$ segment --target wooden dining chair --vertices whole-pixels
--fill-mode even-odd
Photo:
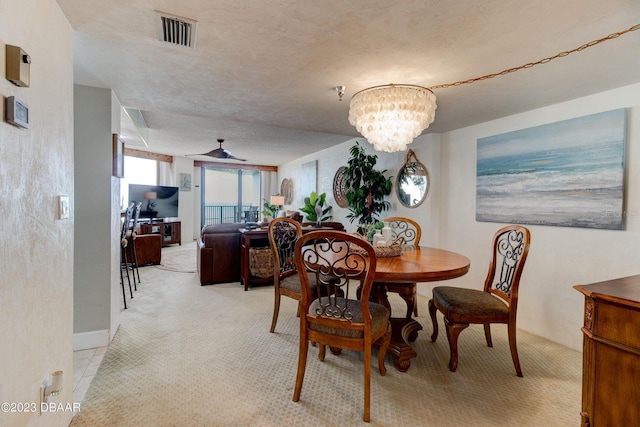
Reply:
[[[402,237],[405,246],[419,247],[421,236],[421,226],[415,221],[409,218],[396,216],[385,219],[384,222],[388,224],[392,232],[392,240]],[[417,284],[414,282],[409,282],[405,283],[386,283],[387,291],[397,293],[407,304],[407,309],[406,318],[410,319],[412,315],[412,310],[414,316],[418,317],[417,292]]]
[[[319,344],[319,360],[324,361],[327,345],[332,349],[346,349],[364,351],[364,410],[363,421],[370,422],[370,384],[372,349],[374,343],[379,342],[378,367],[381,375],[385,376],[386,370],[384,360],[391,336],[390,311],[383,305],[369,301],[376,265],[376,255],[371,245],[361,238],[341,231],[325,230],[311,232],[300,237],[295,245],[295,260],[302,287],[302,311],[300,318],[300,342],[298,366],[293,401],[299,401],[305,373],[309,342]],[[362,282],[361,299],[357,299],[355,293]],[[332,292],[333,287],[339,288],[341,292]],[[312,284],[316,284],[314,292]]]
[[[281,297],[283,295],[294,299],[300,302],[302,297],[301,285],[294,260],[294,247],[297,240],[302,234],[302,230],[299,222],[293,219],[285,217],[273,219],[269,224],[268,236],[274,260],[274,291],[275,295],[274,308],[270,332],[274,333],[279,313]],[[300,315],[300,303],[298,305],[298,315]]]
[[[509,344],[512,358],[518,378],[523,376],[518,356],[516,342],[516,322],[519,282],[528,255],[530,243],[530,232],[526,227],[511,225],[502,228],[496,232],[492,245],[492,255],[487,276],[482,290],[443,286],[433,288],[433,297],[429,302],[429,310],[433,325],[432,343],[436,341],[438,334],[438,326],[436,316],[438,310],[443,313],[450,350],[449,370],[455,373],[458,363],[458,335],[471,324],[483,324],[487,346],[492,347],[490,323],[502,323],[507,324]]]

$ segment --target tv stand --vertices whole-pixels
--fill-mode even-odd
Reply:
[[[177,243],[177,244],[181,245],[181,222],[170,219],[165,219],[163,220],[154,220],[147,223],[140,224],[141,234],[160,234],[162,237],[162,247]]]

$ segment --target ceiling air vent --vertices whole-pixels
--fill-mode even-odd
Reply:
[[[157,35],[159,41],[178,46],[194,49],[195,47],[195,40],[197,21],[185,18],[173,16],[168,14],[156,11],[159,19],[157,27]]]

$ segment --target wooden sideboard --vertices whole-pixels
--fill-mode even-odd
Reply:
[[[640,421],[640,275],[636,275],[587,285],[577,285],[573,287],[585,296],[583,332],[584,336],[583,353],[583,375],[581,425],[585,427],[638,425]]]

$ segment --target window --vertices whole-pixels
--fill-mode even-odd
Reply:
[[[157,185],[157,174],[158,162],[155,160],[148,159],[129,156],[125,156],[124,169],[124,178],[120,180],[120,201],[121,209],[126,209],[128,202],[128,192],[129,184],[138,184]]]
[[[260,206],[260,172],[256,170],[228,169],[208,167],[203,169],[202,202],[202,226],[212,224],[243,222],[258,222]]]

